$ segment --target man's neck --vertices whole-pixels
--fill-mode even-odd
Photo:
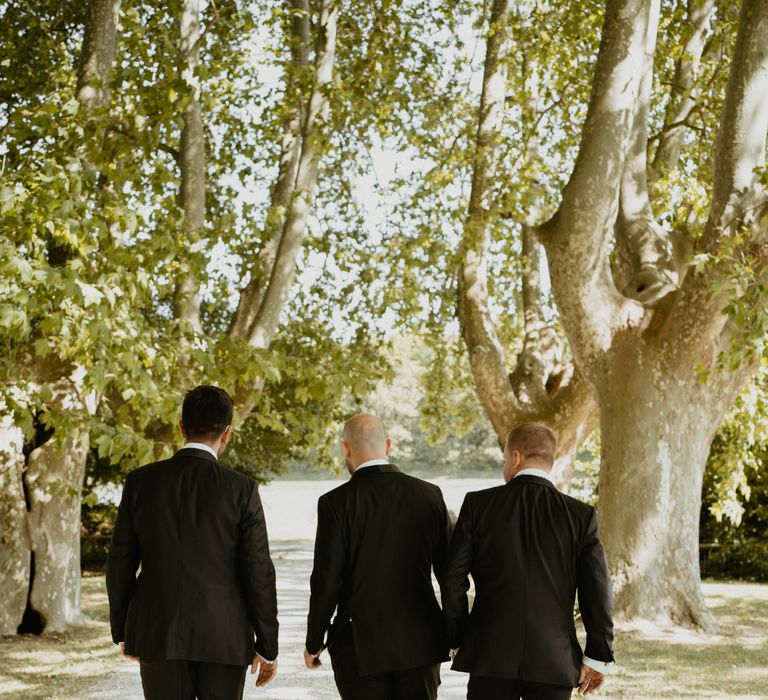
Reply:
[[[551,466],[544,466],[540,464],[524,464],[518,469],[512,477],[515,478],[520,475],[531,475],[540,476],[552,481],[551,474]]]
[[[361,468],[377,463],[388,463],[388,457],[385,455],[381,456],[366,456],[360,459],[358,464],[355,468],[355,472],[356,471]]]
[[[198,440],[189,439],[185,441],[184,448],[203,449],[210,452],[218,459],[219,454],[218,451],[219,445],[218,441],[212,444]]]

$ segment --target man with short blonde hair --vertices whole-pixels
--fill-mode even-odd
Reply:
[[[442,599],[455,670],[469,672],[468,700],[567,700],[577,684],[583,694],[599,689],[612,661],[611,582],[598,532],[595,509],[558,491],[550,477],[558,445],[553,431],[542,424],[528,423],[513,428],[506,438],[503,473],[506,485],[467,494],[452,537],[442,588]],[[583,653],[577,640],[572,612],[576,590],[587,637],[586,648]],[[473,575],[477,593],[471,613],[467,607],[468,574]]]

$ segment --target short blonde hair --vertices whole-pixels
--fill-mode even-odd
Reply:
[[[554,463],[557,450],[557,439],[553,431],[545,425],[538,423],[525,423],[515,427],[508,432],[505,443],[505,450],[517,450],[527,458],[538,458],[544,460],[549,464]]]

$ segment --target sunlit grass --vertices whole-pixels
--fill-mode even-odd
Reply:
[[[705,584],[705,594],[722,629],[718,635],[701,635],[693,631],[676,629],[623,629],[618,631],[615,647],[617,666],[599,697],[640,699],[649,698],[725,698],[732,700],[768,698],[768,585],[709,582]],[[0,640],[0,698],[119,700],[141,697],[137,668],[120,658],[109,637],[108,612],[103,576],[83,580],[83,608],[91,621],[67,634],[36,637],[13,637]],[[298,664],[306,611],[298,602],[306,597],[305,565],[302,561],[301,570],[286,569],[280,582],[283,599],[282,616],[286,635],[296,626],[296,634],[283,638],[282,673],[274,685],[264,690],[246,689],[246,698],[312,700],[334,696],[332,678],[308,677]],[[467,676],[444,670],[440,700],[455,700],[464,696],[463,686]],[[284,585],[298,576],[301,584],[296,592],[285,592]]]

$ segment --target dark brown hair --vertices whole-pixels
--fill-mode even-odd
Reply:
[[[233,413],[233,402],[227,392],[217,386],[200,385],[187,392],[184,399],[182,409],[182,422],[188,438],[201,438],[210,439],[218,437],[232,421]]]

